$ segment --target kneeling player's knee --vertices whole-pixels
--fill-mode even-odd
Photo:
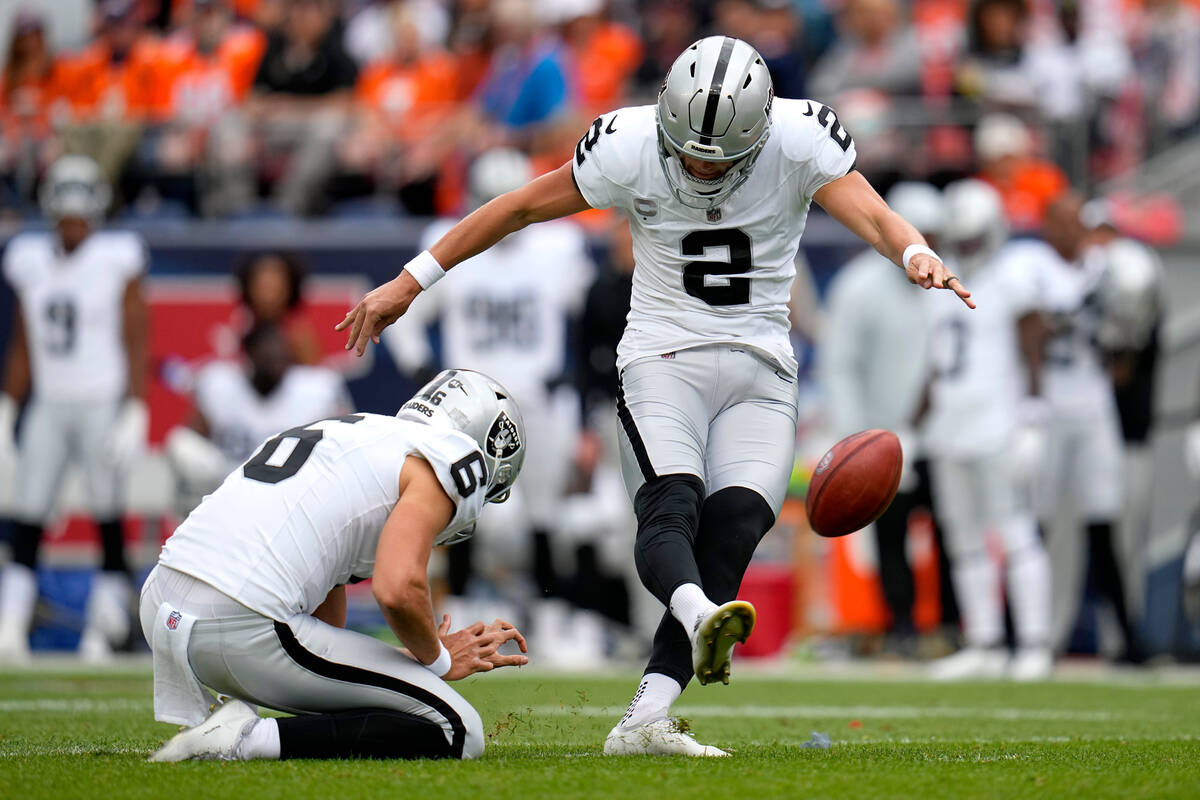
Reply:
[[[711,598],[720,602],[734,597],[759,542],[774,523],[775,516],[766,500],[756,491],[743,487],[729,487],[716,492],[705,500],[701,514],[698,536],[695,549],[705,588]]]
[[[474,708],[468,705],[460,713],[465,729],[465,734],[462,755],[462,759],[474,759],[480,757],[484,751],[486,739],[481,718]]]

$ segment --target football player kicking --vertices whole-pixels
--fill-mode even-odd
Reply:
[[[691,44],[670,68],[656,105],[618,109],[596,119],[564,166],[484,205],[406,265],[398,277],[367,294],[337,327],[350,330],[347,346],[360,352],[408,308],[417,295],[451,268],[526,225],[594,208],[620,208],[630,221],[636,265],[631,309],[618,354],[622,464],[638,520],[635,561],[643,583],[668,609],[654,638],[651,659],[628,711],[606,740],[605,753],[724,756],[724,750],[699,744],[669,716],[670,707],[694,674],[702,684],[728,680],[732,646],[750,635],[755,609],[734,599],[757,543],[775,521],[792,467],[797,412],[796,365],[789,340],[787,304],[799,242],[812,200],[895,263],[902,264],[909,279],[925,288],[949,288],[971,306],[970,294],[931,251],[916,229],[892,212],[855,168],[855,145],[830,108],[809,100],[775,100],[768,71],[757,51],[741,40],[717,35]]]
[[[3,391],[0,395],[0,455],[12,450],[17,404],[30,393],[17,450],[20,464],[15,485],[13,557],[0,579],[0,659],[23,661],[29,657],[28,637],[37,597],[36,565],[42,530],[52,514],[66,468],[74,463],[82,474],[88,510],[100,529],[103,557],[92,581],[79,653],[87,660],[102,660],[129,636],[131,587],[126,565],[121,518],[125,475],[147,436],[147,312],[140,281],[147,264],[143,240],[132,232],[96,230],[109,204],[110,191],[94,161],[84,156],[64,156],[52,165],[41,187],[41,208],[56,226],[51,232],[25,232],[13,238],[4,254],[4,274],[16,293],[19,310],[14,316]]]
[[[476,758],[484,749],[484,735],[479,714],[446,683],[497,667],[525,664],[525,655],[501,655],[497,648],[512,639],[525,651],[521,632],[501,619],[451,632],[449,617],[435,624],[426,572],[432,548],[468,537],[485,503],[505,500],[524,460],[523,427],[518,408],[503,387],[481,373],[447,369],[393,416],[351,414],[287,430],[268,441],[196,508],[168,540],[141,593],[140,622],[153,651],[155,719],[194,726],[170,739],[150,760],[294,758]],[[384,617],[408,653],[368,636],[345,630],[345,585],[369,578]],[[252,703],[301,716],[260,720]],[[211,700],[204,685],[231,698],[205,719]]]

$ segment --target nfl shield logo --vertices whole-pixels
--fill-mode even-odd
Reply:
[[[166,621],[166,626],[168,629],[173,631],[177,629],[179,623],[182,617],[181,613],[177,611],[172,611]]]
[[[717,208],[711,208],[707,210],[707,221],[711,223],[719,222],[722,218],[722,214],[721,210],[718,206]]]

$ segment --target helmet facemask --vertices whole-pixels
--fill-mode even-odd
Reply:
[[[762,137],[750,152],[731,159],[720,159],[695,155],[678,146],[667,137],[661,125],[658,127],[659,155],[660,166],[676,199],[686,206],[697,209],[706,210],[718,207],[747,181],[769,134],[769,121]],[[734,161],[733,165],[721,176],[711,179],[704,179],[694,176],[684,167],[682,159],[684,155],[703,160],[717,162]]]

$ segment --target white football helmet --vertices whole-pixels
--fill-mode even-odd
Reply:
[[[61,157],[50,166],[39,190],[39,201],[44,214],[55,221],[65,218],[81,218],[94,222],[103,218],[111,200],[111,190],[96,162],[86,155],[67,155]]]
[[[675,197],[690,208],[715,209],[747,180],[769,134],[773,89],[769,72],[759,53],[745,41],[725,36],[712,36],[695,42],[678,57],[668,72],[659,93],[656,110],[660,165]],[[707,161],[735,164],[723,175],[713,179],[697,178],[684,169],[680,157],[684,155]]]
[[[486,502],[500,503],[506,500],[523,464],[525,454],[523,421],[518,406],[506,389],[488,376],[471,370],[451,369],[440,372],[395,414],[399,418],[463,432],[476,441],[484,457],[486,492]]]
[[[522,187],[533,178],[533,170],[529,159],[524,153],[512,148],[494,148],[483,153],[475,160],[470,169],[468,182],[472,205],[476,208],[501,195]]]
[[[1155,252],[1139,242],[1126,238],[1119,238],[1104,246],[1105,269],[1099,287],[1099,295],[1102,317],[1097,338],[1102,346],[1111,350],[1138,349],[1145,345],[1160,311],[1160,286],[1162,271],[1161,262]]]
[[[946,187],[944,194],[946,221],[943,237],[949,255],[953,257],[957,269],[965,276],[975,271],[989,260],[1004,243],[1009,235],[1002,201],[997,191],[986,182],[974,178],[954,182]]]
[[[941,192],[931,184],[912,181],[898,182],[889,190],[885,199],[891,209],[911,224],[923,235],[941,237],[946,223],[945,205]]]

